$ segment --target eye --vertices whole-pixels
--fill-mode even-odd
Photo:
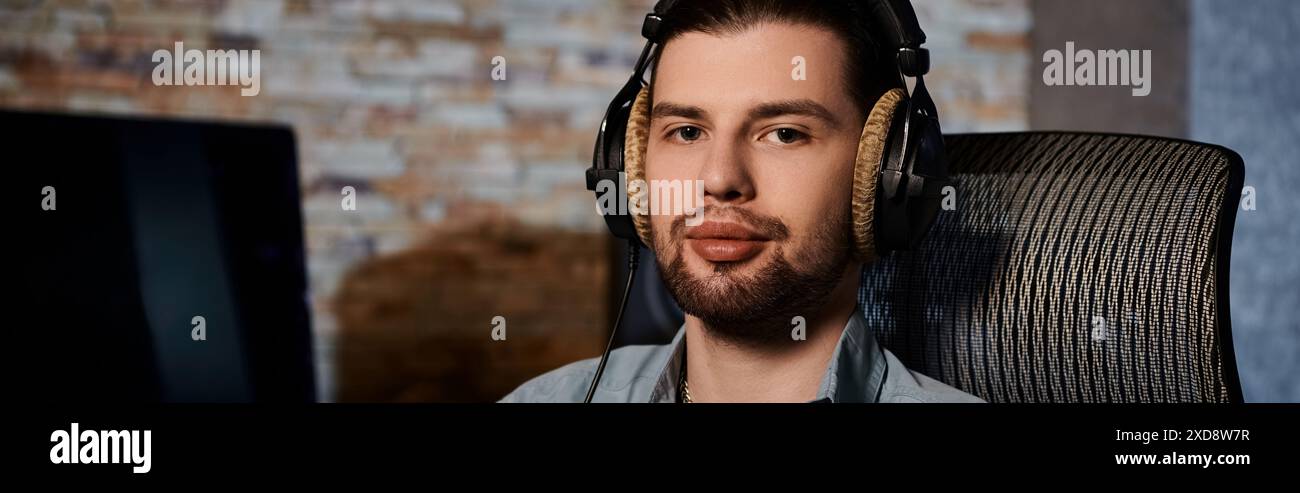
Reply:
[[[789,145],[798,143],[807,139],[808,135],[796,129],[787,127],[783,127],[774,130],[768,133],[764,138],[770,141],[773,139],[781,144]]]
[[[685,142],[692,142],[699,139],[702,131],[699,127],[689,126],[682,126],[672,131],[670,135],[672,137],[676,137]]]

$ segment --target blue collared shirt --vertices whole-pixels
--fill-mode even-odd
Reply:
[[[984,402],[979,398],[919,373],[908,370],[891,352],[879,345],[860,313],[856,310],[847,323],[821,381],[815,402],[959,403]],[[685,350],[684,325],[669,344],[628,346],[611,351],[601,382],[593,397],[593,402],[639,402],[660,403],[677,401],[678,380]],[[583,402],[600,358],[592,358],[569,364],[531,379],[503,398],[500,402]]]

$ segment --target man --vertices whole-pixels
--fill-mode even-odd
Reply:
[[[594,402],[980,402],[977,398],[910,370],[878,343],[854,304],[862,266],[851,253],[850,206],[855,158],[867,111],[887,89],[902,85],[894,67],[872,59],[870,42],[840,2],[731,1],[683,2],[672,9],[650,89],[651,110],[645,162],[646,180],[700,180],[704,189],[703,224],[687,226],[686,215],[649,215],[652,248],[666,286],[687,315],[684,326],[669,345],[623,347],[611,353]],[[597,359],[579,361],[532,379],[504,398],[502,402],[581,402],[596,371]],[[792,77],[792,62],[806,64],[806,77]],[[792,337],[792,329],[801,321],[806,325],[803,337]]]

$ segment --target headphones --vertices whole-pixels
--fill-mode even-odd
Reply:
[[[902,88],[890,89],[874,103],[864,125],[855,161],[851,212],[855,257],[866,263],[890,252],[916,248],[937,216],[944,187],[950,184],[937,112],[922,77],[929,69],[929,53],[922,45],[925,39],[909,0],[865,0],[862,5],[879,52],[892,56],[901,75],[915,78],[916,82],[910,98]],[[609,190],[627,190],[626,183],[643,179],[650,109],[647,85],[644,79],[654,47],[663,44],[663,24],[677,0],[659,0],[644,20],[641,35],[648,40],[636,63],[633,74],[609,104],[596,139],[592,167],[586,170],[587,189],[596,192],[598,203]],[[647,215],[641,214],[606,213],[600,210],[611,233],[638,246],[651,244]]]
[[[864,124],[855,159],[851,211],[854,256],[865,264],[889,252],[915,249],[937,216],[944,188],[950,184],[937,112],[921,77],[929,71],[929,53],[921,45],[926,41],[909,0],[862,0],[862,7],[879,53],[893,57],[900,75],[916,78],[910,97],[901,87],[888,90],[875,102]],[[586,170],[586,188],[596,193],[598,206],[612,234],[629,242],[629,275],[609,341],[595,371],[584,402],[591,402],[604,370],[635,279],[640,247],[651,245],[648,216],[641,214],[608,213],[598,205],[609,200],[603,194],[623,189],[621,200],[632,201],[627,183],[645,179],[645,159],[649,130],[650,101],[645,76],[654,47],[664,45],[663,24],[677,0],[659,0],[643,21],[642,34],[647,40],[632,74],[608,106],[596,140],[592,167]]]

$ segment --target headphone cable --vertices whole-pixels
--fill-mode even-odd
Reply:
[[[635,240],[628,240],[628,261],[629,271],[626,285],[611,334],[598,365],[591,384],[585,398],[584,403],[591,402],[604,370],[619,328],[622,322],[625,309],[627,305],[639,264],[639,246]]]

